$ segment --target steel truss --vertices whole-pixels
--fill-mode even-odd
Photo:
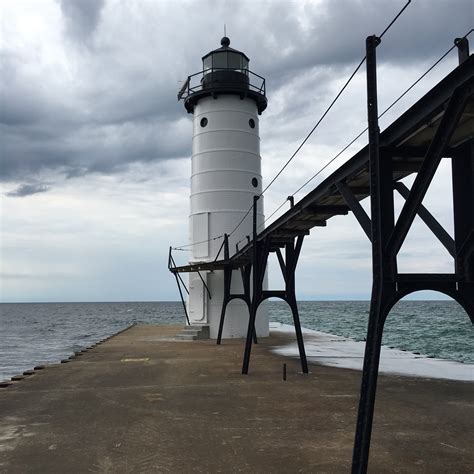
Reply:
[[[357,423],[352,468],[352,473],[365,473],[367,469],[381,347],[384,324],[391,309],[404,296],[419,290],[434,290],[448,295],[462,305],[474,324],[474,142],[472,138],[454,147],[450,147],[452,138],[469,98],[474,95],[474,82],[472,78],[454,91],[446,103],[441,120],[427,148],[411,189],[393,180],[394,160],[390,149],[380,146],[377,105],[376,48],[380,42],[379,38],[372,36],[366,40],[367,62],[367,100],[369,131],[369,161],[371,220],[343,184],[337,187],[355,214],[361,226],[370,238],[372,246],[373,281]],[[397,271],[397,256],[417,213],[454,258],[455,271],[451,274],[438,273],[406,274]],[[452,169],[454,240],[421,203],[428,189],[442,157],[451,157]],[[395,222],[394,203],[394,188],[406,199],[399,216]]]
[[[224,275],[224,289],[222,306],[217,341],[217,345],[221,344],[226,310],[229,303],[235,299],[241,299],[246,303],[250,316],[252,301],[250,280],[252,265],[248,263],[241,266],[239,270],[241,274],[243,289],[243,293],[231,293],[232,276],[234,269],[229,266],[224,267],[223,271]],[[228,235],[225,233],[223,242],[224,254],[224,259],[229,260],[229,250]],[[257,343],[257,336],[255,330],[253,333],[254,342]]]
[[[248,374],[252,342],[257,342],[255,324],[258,308],[263,301],[270,298],[279,298],[287,302],[292,312],[301,365],[303,373],[308,373],[308,368],[299,316],[295,287],[295,272],[305,233],[296,237],[292,236],[268,236],[262,241],[257,240],[257,205],[258,196],[254,196],[253,210],[253,245],[252,259],[240,268],[244,292],[240,294],[231,294],[231,282],[233,269],[228,266],[224,269],[224,295],[217,344],[220,344],[223,330],[226,308],[230,300],[239,298],[245,301],[249,309],[249,320],[242,369],[242,374]],[[269,256],[272,251],[276,253],[285,284],[285,290],[264,290],[265,275]],[[225,234],[224,253],[224,258],[229,259],[228,238]],[[285,250],[285,259],[283,256],[281,250],[282,246]]]

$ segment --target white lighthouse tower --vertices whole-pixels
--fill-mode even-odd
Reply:
[[[243,53],[229,47],[231,41],[225,36],[221,41],[221,47],[203,56],[203,70],[189,77],[180,93],[187,111],[193,114],[193,140],[189,226],[191,250],[190,263],[213,261],[217,257],[224,239],[215,237],[228,233],[230,256],[236,251],[236,244],[240,242],[240,248],[247,243],[247,236],[252,236],[252,212],[248,212],[253,202],[253,197],[261,193],[262,184],[259,128],[259,115],[266,109],[265,82],[263,78],[249,71],[249,58]],[[217,338],[223,298],[223,270],[197,274],[191,272],[189,283],[188,313],[191,325],[209,325],[211,338]],[[241,299],[230,301],[227,307],[223,334],[223,338],[246,337],[249,314],[247,306]],[[264,304],[258,311],[255,327],[258,336],[268,336],[268,315]],[[231,293],[243,293],[239,271],[235,270],[232,279]],[[261,226],[264,221],[263,197],[258,200],[257,225]],[[210,298],[204,284],[203,279],[209,290]],[[222,250],[218,258],[223,258]]]

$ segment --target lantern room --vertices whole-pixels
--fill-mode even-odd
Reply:
[[[238,95],[242,98],[251,98],[257,103],[257,113],[261,114],[268,104],[265,94],[265,79],[257,74],[249,70],[249,59],[244,53],[230,47],[230,41],[228,37],[223,37],[221,41],[221,47],[208,53],[202,57],[202,71],[189,76],[178,94],[178,99],[183,99],[186,108],[189,113],[193,113],[195,106],[200,99],[210,95],[216,98],[223,94],[229,94]]]
[[[230,47],[230,41],[228,37],[223,37],[221,41],[222,47],[210,52],[202,58],[204,76],[217,70],[233,70],[248,75],[248,69],[249,59],[245,54]]]

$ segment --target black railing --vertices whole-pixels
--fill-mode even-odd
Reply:
[[[234,84],[240,90],[244,84],[247,89],[265,96],[265,79],[257,74],[247,69],[223,68],[211,68],[199,72],[189,76],[178,93],[178,100],[185,100],[192,94],[214,87],[221,87],[224,83],[226,88]],[[223,82],[221,73],[225,71],[234,73],[225,78],[225,82]]]

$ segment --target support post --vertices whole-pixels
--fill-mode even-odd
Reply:
[[[462,292],[464,297],[470,300],[471,308],[474,308],[474,298],[471,293],[474,286],[474,140],[472,139],[461,147],[461,153],[452,157],[453,206],[455,243],[455,270],[458,281],[462,280],[457,290]],[[469,42],[466,36],[462,38],[456,38],[454,42],[458,49],[458,58],[460,65],[469,58]],[[472,322],[474,323],[474,314],[469,313]]]
[[[255,195],[253,199],[253,242],[252,271],[252,277],[253,284],[251,306],[246,343],[244,353],[244,357],[242,369],[242,374],[248,374],[249,365],[253,336],[255,332],[255,322],[258,305],[258,301],[260,294],[258,286],[259,280],[259,261],[257,237],[257,204],[259,196]]]
[[[219,345],[221,344],[222,335],[224,323],[226,309],[228,304],[230,300],[230,294],[232,271],[232,269],[227,266],[223,269],[224,275],[224,280],[223,299],[220,320],[217,339],[216,344]],[[224,233],[223,249],[224,247],[224,259],[227,260],[229,259],[229,252],[228,235]]]
[[[371,200],[371,231],[373,283],[366,344],[362,377],[361,389],[352,464],[352,473],[362,474],[367,472],[373,414],[375,401],[381,343],[383,330],[384,276],[383,232],[381,216],[383,212],[381,195],[382,191],[381,167],[380,158],[377,95],[376,60],[376,48],[380,43],[380,39],[375,36],[369,36],[366,41],[367,93],[368,124],[369,134],[369,165]]]
[[[474,140],[471,140],[461,146],[461,150],[452,157],[453,208],[454,218],[455,250],[455,270],[458,280],[464,282],[474,282]]]
[[[456,38],[453,43],[457,46],[458,50],[458,56],[459,64],[461,64],[466,60],[469,58],[469,42],[466,36],[462,38]]]
[[[297,263],[303,242],[304,236],[298,236],[295,246],[293,242],[286,245],[286,260],[285,271],[286,295],[287,301],[291,309],[292,313],[300,358],[302,372],[306,374],[309,372],[308,367],[299,315],[295,287],[295,274]]]

